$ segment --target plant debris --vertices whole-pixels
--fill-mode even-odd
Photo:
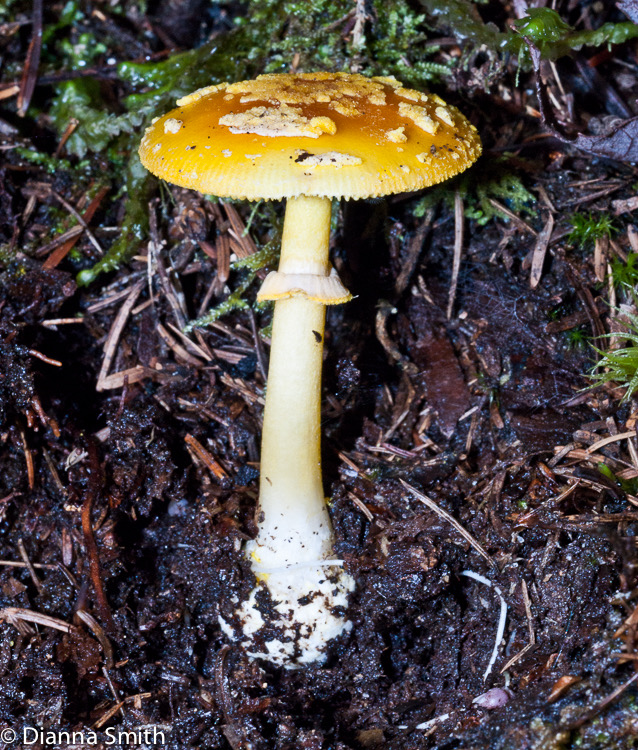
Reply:
[[[636,572],[638,521],[638,289],[636,209],[638,14],[636,2],[545,2],[253,0],[249,3],[49,3],[5,0],[0,15],[0,738],[37,730],[39,747],[79,745],[67,732],[105,744],[112,732],[129,731],[168,748],[253,748],[257,750],[456,750],[625,750],[637,746],[638,582]],[[151,180],[135,157],[144,126],[196,87],[268,72],[313,70],[394,75],[412,88],[430,89],[472,116],[486,153],[470,173],[430,191],[379,201],[344,203],[333,214],[333,262],[356,299],[329,314],[323,409],[323,464],[339,556],[357,582],[350,613],[353,626],[322,667],[287,671],[253,661],[219,627],[255,585],[241,545],[254,535],[260,440],[272,310],[255,302],[257,286],[277,260],[283,212],[277,204],[220,202]]]

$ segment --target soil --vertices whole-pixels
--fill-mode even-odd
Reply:
[[[638,404],[619,383],[593,384],[586,374],[619,323],[618,305],[635,312],[633,295],[596,276],[601,251],[610,262],[638,251],[628,200],[635,196],[636,167],[577,149],[546,132],[534,98],[532,73],[526,72],[527,88],[506,77],[495,89],[462,94],[462,75],[444,95],[474,119],[484,140],[483,164],[506,152],[535,202],[526,213],[466,221],[453,314],[447,317],[457,227],[452,205],[444,201],[417,217],[417,195],[343,205],[334,239],[335,263],[356,300],[328,311],[323,412],[324,475],[340,555],[357,583],[351,604],[352,631],[334,645],[325,665],[290,671],[251,660],[222,634],[218,617],[252,589],[253,579],[240,547],[255,531],[259,444],[269,340],[256,332],[270,322],[270,310],[239,310],[185,336],[184,323],[227,295],[223,253],[250,252],[272,238],[262,222],[246,238],[231,229],[248,221],[251,206],[215,204],[194,193],[171,187],[172,202],[150,196],[151,233],[132,260],[86,287],[77,287],[73,256],[47,265],[55,222],[67,211],[55,195],[82,213],[89,202],[67,179],[19,159],[14,147],[41,133],[52,156],[60,142],[45,118],[52,90],[36,84],[32,106],[41,113],[20,118],[13,99],[3,101],[0,212],[4,257],[0,296],[0,746],[11,746],[2,730],[96,731],[96,746],[109,746],[108,730],[162,730],[166,748],[309,750],[509,750],[638,748],[636,564],[638,449],[636,442]],[[576,125],[615,114],[611,92],[591,85],[568,60],[550,82],[559,117],[578,111]],[[638,89],[636,45],[629,41],[591,62],[632,113]],[[569,239],[573,213],[616,214],[614,237],[576,243]],[[125,198],[112,192],[88,223],[101,246],[113,241]],[[8,59],[24,60],[31,36],[2,28]],[[537,285],[530,284],[534,251],[550,216],[553,220]],[[156,8],[149,25],[164,42],[173,29]],[[186,47],[193,14],[181,20],[172,42]],[[78,747],[41,734],[32,747]],[[74,251],[95,253],[88,231],[81,231]],[[494,665],[491,661],[502,609],[507,610]],[[510,6],[490,9],[499,24]],[[146,45],[143,23],[130,34]]]

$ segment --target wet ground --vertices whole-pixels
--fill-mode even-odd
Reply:
[[[169,747],[295,750],[425,749],[506,750],[620,749],[638,747],[636,656],[637,403],[615,382],[587,389],[596,347],[611,346],[604,334],[619,328],[618,304],[626,314],[636,310],[632,294],[607,276],[607,263],[638,251],[629,203],[635,194],[636,170],[630,163],[598,158],[544,135],[531,88],[501,108],[503,89],[462,102],[458,89],[448,96],[477,122],[487,153],[475,169],[489,175],[489,161],[507,151],[507,167],[536,199],[525,211],[498,215],[482,225],[468,217],[461,246],[452,204],[441,201],[417,217],[418,195],[341,206],[334,261],[356,300],[328,312],[323,423],[324,473],[339,554],[358,584],[351,605],[352,628],[321,667],[287,671],[252,661],[222,635],[217,618],[254,585],[240,545],[253,535],[263,397],[269,311],[238,310],[186,336],[183,324],[223,298],[239,273],[226,271],[229,257],[248,255],[272,238],[262,216],[243,237],[251,206],[216,204],[180,189],[149,195],[150,233],[131,261],[87,287],[77,287],[73,255],[51,263],[52,224],[68,217],[68,204],[84,214],[91,201],[60,175],[22,161],[15,148],[29,133],[7,101],[0,201],[3,238],[0,322],[0,726],[16,729],[95,731],[105,747],[108,729],[160,728]],[[76,234],[76,249],[90,255],[115,239],[124,199],[112,196],[98,205],[89,230]],[[599,64],[629,108],[636,106],[636,49],[629,42]],[[576,242],[569,237],[573,213],[616,214],[612,239]],[[608,115],[610,94],[589,88],[578,101],[591,114]],[[458,283],[448,318],[455,241],[461,253]],[[577,68],[562,68],[565,84],[578,78]],[[497,629],[505,628],[492,665]],[[568,109],[556,83],[551,93]]]

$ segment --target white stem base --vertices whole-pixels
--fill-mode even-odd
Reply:
[[[240,618],[245,647],[249,656],[268,660],[272,663],[290,668],[294,668],[325,661],[327,646],[334,638],[350,630],[352,625],[345,617],[349,595],[354,588],[354,579],[340,567],[341,561],[331,561],[307,563],[271,571],[266,574],[257,573],[262,580],[236,613]]]

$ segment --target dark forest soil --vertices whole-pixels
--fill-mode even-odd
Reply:
[[[521,162],[520,178],[537,201],[523,217],[497,216],[482,226],[468,219],[453,315],[446,319],[455,237],[454,208],[442,202],[424,218],[414,217],[415,196],[342,206],[335,242],[336,265],[356,300],[328,313],[324,386],[324,473],[340,555],[358,583],[351,604],[352,632],[335,645],[325,666],[287,671],[249,660],[238,645],[225,641],[218,619],[254,586],[241,544],[253,535],[267,340],[256,338],[271,312],[241,310],[184,337],[184,314],[193,319],[212,284],[222,300],[221,255],[234,221],[247,222],[251,207],[215,204],[194,193],[172,188],[173,202],[150,195],[151,233],[130,262],[86,287],[77,287],[71,259],[45,267],[53,222],[65,213],[51,193],[76,206],[81,196],[63,176],[26,163],[12,150],[37,126],[56,150],[58,140],[43,117],[18,118],[13,100],[4,102],[1,203],[3,255],[0,316],[0,747],[11,746],[1,729],[23,729],[96,731],[99,746],[109,746],[107,728],[163,731],[168,748],[505,750],[638,747],[635,676],[636,652],[637,402],[612,383],[584,391],[596,353],[575,332],[605,349],[621,302],[632,312],[632,296],[595,277],[594,244],[568,242],[574,212],[612,213],[612,202],[635,196],[636,167],[586,154],[543,134],[530,83],[505,105],[502,89],[459,103],[480,129],[489,161],[507,148]],[[636,47],[628,42],[601,62],[604,77],[623,75],[622,99],[633,109],[638,89]],[[101,244],[109,246],[125,198],[111,196],[90,222]],[[624,212],[603,252],[616,259],[637,251],[630,213]],[[530,288],[531,253],[550,214],[555,222],[538,286]],[[577,102],[591,116],[609,115],[607,93],[588,89]],[[495,665],[488,670],[503,600],[508,610]],[[7,55],[23,59],[29,34],[17,43],[5,28]],[[460,529],[403,485],[424,494],[456,520]],[[44,112],[51,90],[35,87],[35,103]],[[79,745],[40,738],[32,747]],[[563,84],[579,80],[576,66],[568,66]],[[94,252],[84,232],[75,249]],[[600,470],[601,461],[625,481],[615,481]],[[233,234],[233,252],[249,241]],[[258,246],[269,237],[250,229]]]

